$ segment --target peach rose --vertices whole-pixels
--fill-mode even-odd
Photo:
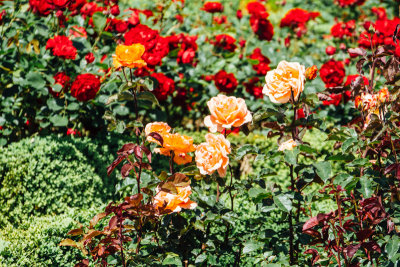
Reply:
[[[205,117],[204,124],[209,128],[210,132],[221,132],[224,128],[229,129],[232,127],[239,127],[244,124],[249,122],[252,120],[252,116],[247,107],[244,99],[231,96],[229,97],[225,95],[220,94],[217,96],[212,98],[207,102],[211,115]]]
[[[193,209],[197,207],[197,203],[190,200],[189,197],[191,194],[191,188],[189,185],[185,187],[176,187],[177,190],[177,194],[168,193],[164,191],[159,191],[154,198],[154,206],[171,210],[171,212],[179,212],[183,209]]]
[[[138,68],[146,66],[146,62],[141,58],[145,51],[145,47],[143,45],[138,43],[139,44],[133,44],[128,46],[126,45],[118,45],[116,48],[116,55],[113,55],[113,64],[115,68],[118,68],[122,66],[124,67],[133,68]]]
[[[160,143],[152,137],[148,135],[151,134],[149,133],[155,132],[161,135],[161,137],[170,132],[171,128],[167,123],[163,122],[155,122],[151,123],[148,123],[145,127],[145,133],[147,137],[147,141],[156,143],[160,145]]]
[[[297,142],[292,139],[289,140],[284,142],[282,142],[279,146],[278,151],[292,150],[298,145]]]
[[[281,61],[278,65],[276,69],[268,72],[265,77],[266,83],[263,88],[263,94],[268,95],[272,103],[286,103],[290,100],[291,96],[291,91],[293,91],[294,99],[296,102],[301,92],[304,90],[305,70],[304,66],[296,62]]]
[[[217,170],[220,177],[224,177],[226,174],[227,167],[229,163],[229,158],[228,156],[231,151],[230,146],[230,142],[222,135],[215,135],[210,133],[205,136],[207,142],[199,144],[196,149],[195,156],[196,164],[201,174],[206,175],[206,174],[211,175]]]
[[[193,142],[193,138],[189,137],[190,136],[181,135],[177,133],[171,134],[172,133],[167,133],[162,136],[163,138],[163,148],[155,148],[155,152],[166,156],[170,156],[172,150],[174,153],[174,162],[179,165],[183,165],[192,161],[192,157],[187,153],[196,151],[195,145],[194,147]]]

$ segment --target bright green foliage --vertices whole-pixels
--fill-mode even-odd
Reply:
[[[101,141],[104,143],[87,139],[80,139],[49,137],[44,138],[34,137],[10,145],[5,148],[0,148],[0,224],[4,224],[8,220],[13,223],[19,223],[21,219],[32,215],[47,214],[62,214],[67,207],[85,208],[111,200],[115,184],[115,174],[108,177],[106,173],[106,166],[111,163],[115,152],[118,148],[118,144],[111,145],[113,141],[109,138]]]

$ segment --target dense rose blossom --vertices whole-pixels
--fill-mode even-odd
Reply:
[[[400,18],[396,17],[392,20],[386,18],[382,19],[379,19],[374,23],[372,25],[376,31],[372,36],[369,32],[365,31],[361,33],[360,37],[358,42],[360,46],[367,49],[371,49],[371,42],[374,47],[381,45],[395,45],[392,36],[395,30],[397,25],[400,24]]]
[[[348,75],[344,84],[344,86],[350,86],[353,81],[358,77],[361,75],[357,74],[355,75]],[[364,86],[365,85],[369,85],[369,83],[368,79],[364,76],[362,76]]]
[[[201,9],[205,11],[210,13],[214,13],[223,12],[224,7],[223,6],[221,3],[217,2],[206,2],[202,8]]]
[[[247,92],[254,96],[254,97],[258,99],[262,99],[264,96],[262,92],[263,88],[261,85],[258,85],[260,80],[258,77],[254,77],[249,80],[249,81],[244,83],[245,88]]]
[[[211,115],[209,115],[204,118],[204,122],[205,126],[209,128],[209,131],[213,133],[217,132],[221,132],[225,129],[230,129],[234,127],[239,127],[244,124],[252,121],[252,116],[250,112],[247,108],[245,101],[241,98],[237,98],[233,96],[228,97],[227,95],[220,94],[215,97],[211,98],[207,103]]]
[[[90,2],[83,5],[80,10],[80,13],[85,20],[87,16],[88,17],[92,17],[95,12],[99,12],[103,11],[103,8],[98,6],[95,2]]]
[[[114,16],[118,16],[120,14],[120,10],[118,5],[113,5],[110,10],[110,13]]]
[[[334,37],[342,39],[345,37],[349,37],[353,36],[354,32],[356,27],[355,20],[349,20],[351,21],[343,22],[339,22],[332,26],[331,31],[331,33]]]
[[[196,164],[199,170],[202,175],[212,175],[216,170],[221,178],[226,175],[227,167],[229,163],[229,159],[228,155],[231,153],[230,142],[221,134],[217,135],[209,133],[205,136],[206,141],[197,146],[195,154],[195,158]]]
[[[216,75],[214,75],[213,79],[217,88],[220,92],[231,93],[235,90],[238,84],[238,82],[236,78],[233,73],[228,73],[224,70],[220,70]]]
[[[325,52],[326,50],[326,54],[328,55],[332,55],[336,53],[336,48],[332,46],[327,46]]]
[[[170,49],[172,50],[178,48],[180,44],[180,48],[177,55],[177,63],[189,64],[193,64],[194,59],[198,48],[198,46],[196,42],[197,38],[197,36],[190,36],[182,33],[177,35],[172,35],[168,37],[167,37]]]
[[[78,75],[73,83],[72,82],[71,89],[71,95],[77,99],[79,101],[84,102],[95,98],[96,95],[99,90],[101,85],[99,80],[95,75],[91,74],[87,73],[89,74],[82,74]]]
[[[192,157],[188,153],[195,151],[195,147],[193,143],[193,138],[188,136],[182,135],[178,133],[166,133],[162,135],[163,139],[163,144],[161,148],[157,148],[154,150],[155,152],[165,156],[171,156],[171,152],[175,153],[173,159],[176,164],[181,165],[189,163],[192,161]]]
[[[64,36],[56,36],[53,38],[48,40],[46,45],[46,49],[51,49],[53,53],[54,56],[57,56],[66,59],[76,59],[77,49],[73,46],[72,42],[68,37]]]
[[[170,213],[175,212],[179,212],[183,209],[193,209],[197,207],[197,203],[190,200],[189,196],[192,194],[190,185],[185,187],[176,187],[177,194],[166,192],[160,189],[158,191],[154,198],[154,206],[159,209],[161,208],[165,210],[169,210]]]
[[[387,19],[387,16],[385,8],[381,7],[373,7],[371,10],[373,13],[377,15],[377,19],[379,20],[383,20]]]
[[[340,103],[342,99],[342,94],[332,94],[334,93],[330,94],[330,98],[332,99],[328,100],[325,100],[321,103],[326,106],[329,105],[333,105],[338,106]]]
[[[158,80],[158,84],[157,86],[152,92],[156,97],[159,101],[165,101],[169,95],[170,95],[174,92],[175,88],[175,86],[174,81],[162,73],[152,73],[151,76],[152,77]]]
[[[272,40],[273,35],[274,31],[273,26],[269,20],[267,18],[269,15],[266,10],[264,5],[258,2],[252,2],[247,4],[247,9],[250,15],[250,24],[253,31],[258,37],[261,40],[265,40],[269,41]]]
[[[299,108],[298,110],[297,108],[296,116],[296,120],[298,120],[306,117],[305,114],[304,110],[303,108]]]
[[[52,10],[52,6],[46,1],[40,0],[29,0],[29,5],[32,12],[40,16],[46,16],[50,14]]]
[[[297,62],[293,62],[281,61],[278,65],[276,69],[270,71],[266,73],[265,79],[266,83],[263,88],[263,94],[268,95],[272,103],[286,103],[291,100],[293,94],[294,101],[297,101],[300,95],[304,91],[305,75],[305,67]]]
[[[79,14],[80,9],[86,4],[86,0],[74,0],[69,4],[68,9],[71,13],[69,14],[72,16]]]
[[[236,39],[231,36],[227,34],[220,34],[215,36],[215,41],[213,41],[209,42],[215,45],[215,46],[226,50],[232,52],[234,52],[237,46],[235,45]]]
[[[151,136],[149,134],[154,132],[159,134],[162,137],[171,131],[171,128],[167,123],[163,122],[155,122],[151,123],[148,123],[145,127],[145,131],[146,139],[148,142],[152,142],[160,145],[162,144],[157,140],[155,139]]]
[[[260,48],[255,48],[249,58],[254,60],[258,60],[258,64],[253,65],[253,69],[257,72],[258,75],[264,75],[270,70],[270,66],[269,68],[270,61],[269,58],[263,55]]]
[[[95,59],[94,54],[90,52],[85,56],[85,59],[87,63],[88,64],[92,63]]]
[[[54,84],[58,84],[61,85],[62,88],[60,92],[55,92],[50,86],[48,89],[50,94],[55,97],[58,98],[62,93],[67,91],[69,86],[70,78],[71,77],[67,76],[65,72],[59,72],[53,77],[54,79]]]
[[[297,36],[299,37],[306,32],[307,28],[306,27],[306,23],[310,20],[314,19],[319,16],[320,16],[320,12],[309,12],[300,8],[296,8],[289,10],[286,14],[282,19],[280,23],[280,27],[287,27],[291,28],[296,31]]]
[[[108,25],[105,30],[111,32],[125,33],[128,29],[128,22],[127,22],[123,20],[113,18],[107,20],[107,25]]]
[[[345,75],[345,70],[344,65],[342,61],[337,61],[333,59],[332,59],[325,63],[324,63],[320,69],[320,76],[326,87],[332,87],[341,86],[343,82]]]
[[[366,0],[338,0],[334,1],[340,6],[343,7],[359,5],[363,5]]]
[[[153,66],[160,65],[162,58],[166,56],[169,52],[169,43],[167,38],[161,37],[157,31],[151,29],[144,25],[140,24],[135,27],[129,30],[124,36],[126,45],[130,45],[135,43],[139,43],[145,46],[145,52],[142,57],[148,65]]]

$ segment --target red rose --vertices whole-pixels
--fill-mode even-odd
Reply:
[[[223,6],[221,3],[217,2],[206,2],[201,10],[203,10],[207,12],[212,13],[223,12],[224,7]]]
[[[80,9],[86,4],[86,0],[76,0],[72,1],[68,7],[68,10],[71,11],[71,14],[69,15],[73,16],[78,14]]]
[[[373,7],[371,10],[373,13],[377,15],[378,20],[383,20],[387,19],[387,16],[386,11],[384,7]]]
[[[358,77],[361,76],[357,74],[355,75],[348,75],[344,84],[344,86],[350,86],[353,81]],[[363,84],[365,85],[369,85],[369,83],[368,79],[364,76],[362,76],[363,80]]]
[[[213,41],[209,42],[213,44],[217,47],[227,50],[233,53],[237,46],[235,45],[236,39],[229,35],[225,34],[220,34],[215,36],[215,41]]]
[[[158,84],[157,86],[152,92],[156,97],[159,101],[165,101],[169,95],[170,95],[174,92],[175,88],[175,86],[174,81],[162,73],[152,73],[151,76],[158,80]]]
[[[247,83],[245,82],[244,84],[246,91],[258,99],[262,99],[264,95],[263,96],[262,89],[263,91],[263,86],[259,85],[255,85],[259,83],[259,81],[260,81],[258,77],[253,77]]]
[[[115,5],[111,7],[110,11],[113,16],[118,16],[120,13],[119,6],[117,5]]]
[[[236,88],[238,84],[238,83],[233,73],[227,73],[226,71],[222,70],[221,70],[212,78],[214,78],[214,82],[218,90],[222,92],[228,93],[232,93]]]
[[[243,17],[242,10],[237,10],[236,16],[239,20]]]
[[[332,55],[336,53],[336,48],[332,46],[327,46],[325,52],[326,50],[326,54],[328,55]]]
[[[223,15],[221,16],[215,16],[213,19],[214,22],[218,24],[223,24],[227,22],[227,17]]]
[[[124,35],[125,41],[125,45],[130,45],[135,43],[139,43],[145,46],[146,50],[142,57],[150,67],[151,66],[160,65],[162,58],[166,56],[169,52],[169,43],[167,38],[161,37],[157,31],[151,29],[144,25],[140,24],[135,27],[131,29]]]
[[[85,20],[87,16],[90,17],[92,17],[95,12],[100,12],[104,9],[102,7],[96,6],[98,5],[94,2],[84,4],[81,8],[80,13]]]
[[[347,37],[351,37],[353,34],[355,30],[355,20],[351,20],[347,22],[339,22],[332,26],[331,31],[331,33],[334,37],[342,39],[347,36]]]
[[[45,16],[49,15],[52,9],[52,6],[47,3],[46,1],[38,0],[29,0],[29,5],[32,12],[40,16]]]
[[[92,63],[95,59],[94,54],[91,52],[89,52],[85,57],[85,59],[87,63],[88,64]]]
[[[298,120],[299,119],[305,118],[305,113],[303,108],[299,108],[301,109],[297,109],[296,119]]]
[[[67,76],[65,72],[58,72],[53,78],[55,79],[54,84],[58,84],[61,85],[62,88],[60,92],[57,92],[53,91],[51,87],[48,88],[50,94],[57,98],[60,96],[62,92],[66,92],[68,89],[69,85],[70,77]]]
[[[286,13],[286,14],[282,19],[280,23],[280,27],[287,27],[291,28],[296,31],[298,37],[301,37],[302,34],[306,32],[307,28],[306,27],[306,23],[310,20],[314,19],[320,15],[320,13],[318,12],[309,12],[300,8],[295,8],[290,10]]]
[[[66,133],[67,135],[76,136],[81,136],[81,133],[77,130],[72,128],[68,128]]]
[[[53,9],[57,9],[64,10],[71,4],[71,0],[45,0],[52,8]],[[43,2],[42,0],[41,2]]]
[[[178,14],[176,16],[175,14],[175,19],[181,23],[183,23],[184,19],[182,15]]]
[[[266,75],[267,71],[271,70],[269,66],[270,62],[269,58],[263,55],[260,48],[255,48],[249,58],[254,60],[258,60],[258,64],[253,65],[253,69],[257,72],[258,75]]]
[[[362,5],[367,0],[336,0],[336,2],[340,5],[338,6],[344,7],[358,5]]]
[[[264,5],[258,2],[252,2],[247,4],[247,9],[250,15],[250,24],[253,31],[258,37],[261,40],[266,40],[268,41],[272,40],[273,34],[274,33],[272,24],[270,22],[267,18],[269,15],[266,10]]]
[[[321,103],[326,106],[329,105],[333,105],[338,106],[340,103],[342,98],[342,94],[331,94],[330,96],[331,100],[325,100]]]
[[[71,87],[71,95],[77,99],[79,101],[84,102],[95,98],[96,95],[99,90],[101,85],[99,80],[95,75],[91,74],[87,73],[89,74],[81,74],[77,76]]]
[[[264,5],[258,2],[251,2],[247,4],[247,9],[250,15],[259,18],[265,19],[269,16]]]
[[[345,69],[342,61],[334,61],[336,60],[332,59],[325,63],[324,63],[320,69],[320,76],[326,87],[332,87],[341,86],[343,82],[345,75]]]
[[[52,39],[47,40],[46,49],[52,49],[54,57],[55,56],[57,56],[66,59],[74,59],[76,58],[77,50],[73,45],[71,40],[68,37],[64,36],[56,36]]]

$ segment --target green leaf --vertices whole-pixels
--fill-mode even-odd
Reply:
[[[182,266],[182,264],[181,260],[177,254],[173,253],[167,253],[167,255],[165,259],[164,259],[162,263],[163,265],[167,265]]]
[[[351,154],[346,154],[338,153],[340,154],[330,156],[327,158],[326,158],[327,160],[338,161],[344,161],[348,162],[353,160],[356,158]]]
[[[363,195],[364,198],[368,198],[372,196],[373,191],[374,191],[372,187],[372,183],[371,179],[366,176],[364,176],[360,178],[361,189],[357,190]]]
[[[46,84],[44,79],[42,77],[40,73],[36,72],[29,72],[26,77],[26,83],[34,88],[39,89],[43,88],[45,85]]]
[[[67,109],[72,111],[79,110],[80,106],[78,103],[75,103],[74,102],[70,103],[67,107]]]
[[[398,236],[393,236],[389,241],[386,246],[385,249],[389,259],[390,260],[394,263],[395,263],[400,256],[397,252],[398,252],[400,245],[400,240]]]
[[[292,165],[297,165],[297,157],[299,153],[299,149],[297,147],[292,150],[285,150],[284,153],[284,158],[286,162]]]
[[[357,139],[352,137],[353,138],[350,138],[343,142],[342,147],[342,151],[345,153],[356,141],[357,143]]]
[[[134,96],[128,91],[123,91],[118,94],[118,101],[132,101],[134,100]]]
[[[324,161],[322,162],[318,162],[313,164],[313,165],[315,168],[316,174],[326,183],[329,178],[330,178],[331,174],[332,171],[330,162]]]
[[[287,194],[280,194],[282,195],[274,196],[273,198],[274,202],[279,209],[285,212],[290,212],[292,208],[292,205],[291,196]]]
[[[317,150],[307,145],[301,144],[299,147],[300,151],[311,154],[313,153],[317,153]]]
[[[258,148],[256,146],[247,144],[242,146],[237,150],[236,155],[236,160],[240,160],[247,154],[252,153],[257,154],[258,152]]]
[[[152,103],[153,104],[157,104],[155,105],[159,106],[159,103],[157,99],[153,93],[149,92],[141,92],[137,94],[137,100],[146,101],[148,101]]]
[[[58,115],[56,115],[52,117],[51,116],[50,120],[54,126],[59,127],[63,127],[68,125],[68,119],[69,118]]]
[[[48,106],[50,110],[54,111],[58,111],[64,108],[63,104],[64,104],[62,100],[53,98],[49,98],[47,101],[47,106]]]
[[[248,240],[250,241],[245,242],[243,249],[243,254],[247,254],[258,250],[262,248],[265,245],[261,242],[256,241],[252,240]]]
[[[95,12],[92,17],[93,19],[93,21],[94,27],[97,32],[101,32],[103,31],[105,26],[106,26],[107,20],[106,16],[101,12]]]

